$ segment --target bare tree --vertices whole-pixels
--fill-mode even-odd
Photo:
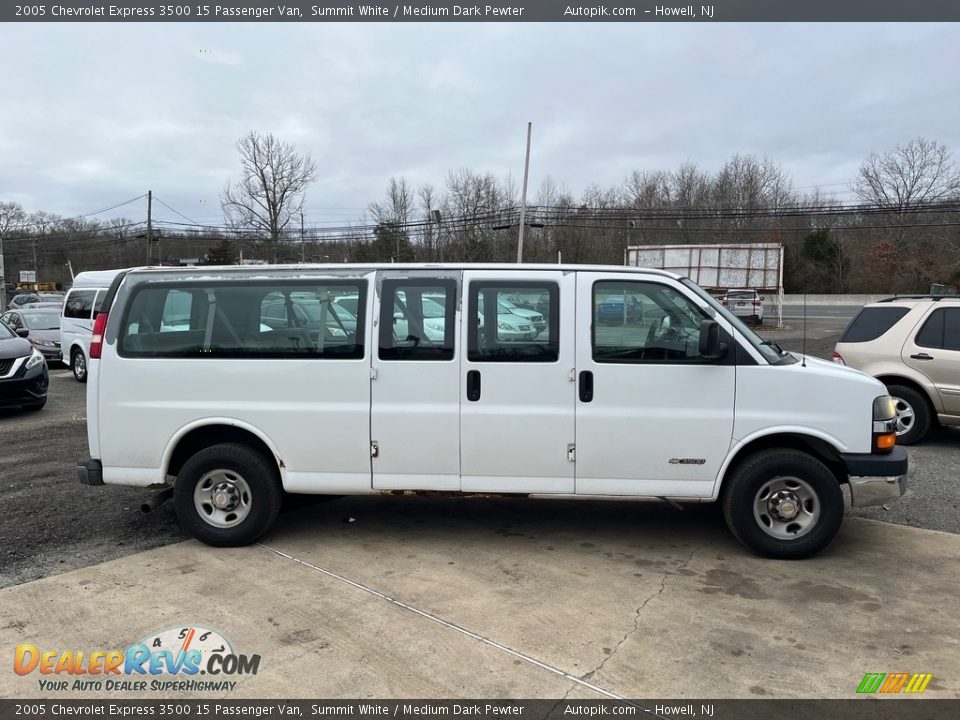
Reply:
[[[409,220],[413,211],[414,203],[414,196],[413,191],[404,178],[391,177],[386,190],[384,200],[371,203],[368,209],[378,223],[393,223],[404,226]]]
[[[16,230],[21,229],[26,219],[26,215],[23,209],[18,203],[12,202],[0,202],[0,301],[6,302],[6,297],[3,293],[3,288],[5,281],[5,273],[6,271],[3,259],[3,240]]]
[[[427,260],[433,261],[440,244],[440,228],[433,213],[437,208],[439,200],[433,186],[427,182],[420,185],[417,191],[420,211],[425,222],[422,231],[422,241]]]
[[[388,252],[393,261],[410,260],[413,252],[407,227],[414,209],[414,193],[404,178],[391,177],[386,190],[384,200],[371,203],[368,208],[377,223],[375,231],[377,250],[384,254]]]
[[[905,145],[898,145],[892,150],[882,154],[872,153],[862,164],[852,189],[862,200],[889,209],[889,214],[871,216],[875,221],[888,226],[883,232],[893,243],[890,250],[900,261],[901,276],[906,277],[915,271],[920,276],[927,272],[920,266],[926,253],[918,245],[911,253],[904,254],[906,243],[928,243],[934,240],[945,240],[957,259],[960,253],[956,238],[945,234],[946,227],[939,230],[914,227],[917,222],[914,211],[918,205],[934,203],[960,198],[960,171],[946,145],[917,137]],[[918,287],[923,286],[918,279],[914,284]]]
[[[271,134],[261,134],[251,130],[236,143],[241,162],[241,177],[236,183],[228,182],[221,194],[221,205],[228,225],[238,229],[251,229],[274,242],[273,255],[276,256],[276,242],[293,217],[302,210],[306,187],[317,178],[317,168],[310,155],[299,152],[292,145],[279,140]]]
[[[0,202],[0,237],[4,237],[21,228],[26,221],[27,217],[23,209],[18,203],[12,202]]]
[[[935,202],[953,198],[960,195],[960,173],[946,145],[921,138],[917,138],[904,145],[898,145],[891,151],[881,154],[873,153],[864,161],[852,186],[853,191],[864,201],[900,211],[911,204]]]

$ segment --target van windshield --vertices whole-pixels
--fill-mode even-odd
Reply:
[[[691,280],[685,277],[680,281],[706,301],[715,312],[723,317],[770,363],[790,363],[785,359],[793,357],[788,353],[780,351],[770,343],[764,340],[751,329],[739,318],[724,307],[711,295]]]

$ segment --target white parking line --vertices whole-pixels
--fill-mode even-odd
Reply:
[[[68,371],[66,372],[62,372],[53,374],[53,377],[61,378],[65,378],[72,377],[72,372]]]
[[[263,544],[258,542],[259,546],[279,556],[290,560],[335,579],[452,630],[548,671],[595,692],[615,700],[627,700],[625,698],[581,679],[555,667],[440,618],[426,611],[419,609],[367,586]],[[640,708],[650,713],[647,708]]]

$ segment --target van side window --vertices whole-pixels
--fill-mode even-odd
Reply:
[[[382,281],[379,327],[379,359],[384,360],[453,360],[455,353],[455,323],[457,284],[455,280],[417,280],[386,279]]]
[[[710,362],[699,355],[699,335],[701,322],[707,316],[700,308],[674,289],[657,283],[637,281],[603,281],[593,284],[592,358],[599,363],[687,363]]]
[[[65,317],[81,319],[90,319],[93,307],[96,290],[75,290],[70,293],[65,303],[64,312]]]
[[[120,356],[137,357],[304,358],[357,359],[363,357],[363,321],[345,309],[336,307],[336,299],[342,297],[361,297],[359,307],[364,308],[366,282],[344,281],[319,285],[266,283],[220,283],[205,285],[147,286],[136,290],[125,317],[118,350]]]
[[[508,283],[496,281],[481,281],[470,284],[469,310],[468,359],[474,362],[556,362],[559,356],[559,286],[554,283]]]

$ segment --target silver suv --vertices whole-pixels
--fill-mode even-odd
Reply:
[[[908,445],[920,441],[937,421],[943,425],[960,425],[960,296],[901,296],[889,298],[866,306],[853,318],[833,351],[833,361],[860,370],[882,381],[896,401],[898,444]]]
[[[754,289],[728,289],[724,295],[720,298],[720,302],[735,315],[755,325],[762,325],[764,316],[764,298]]]

